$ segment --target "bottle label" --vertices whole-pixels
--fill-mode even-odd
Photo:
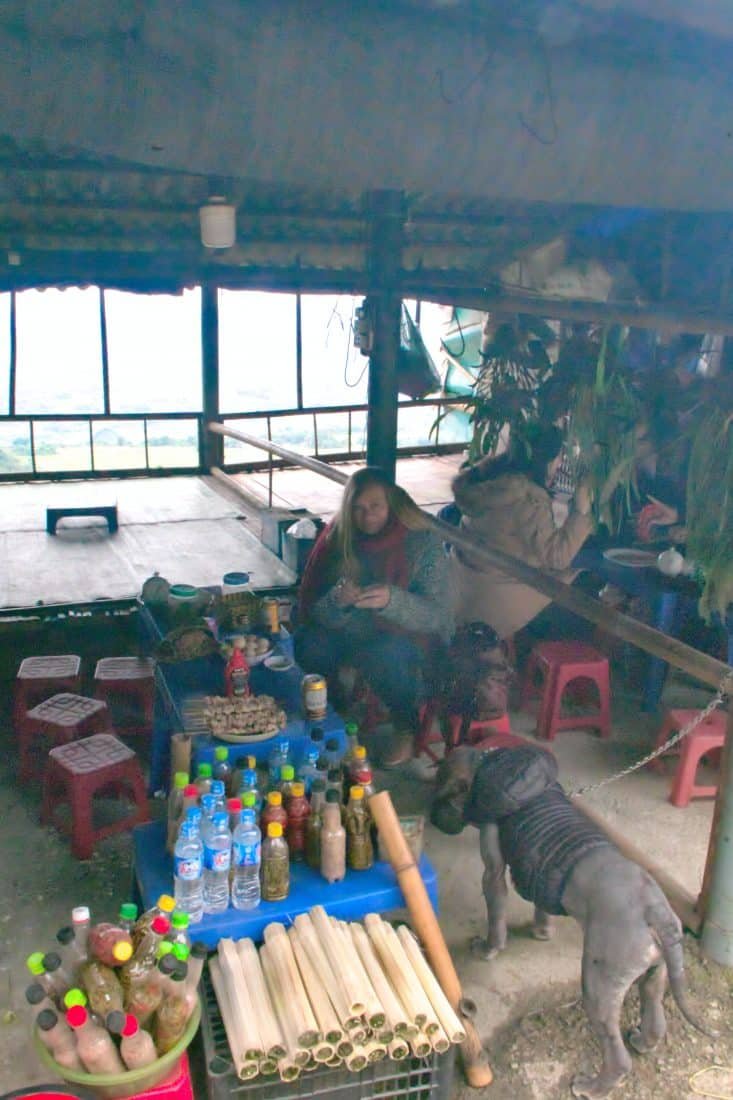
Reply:
[[[259,866],[261,859],[261,844],[258,842],[254,844],[247,844],[235,843],[233,846],[233,860],[235,866]]]
[[[175,867],[175,876],[179,879],[188,881],[192,881],[201,877],[202,873],[202,860],[198,857],[175,857],[174,863]]]
[[[217,872],[229,872],[231,852],[229,847],[221,848],[222,849],[205,846],[204,851],[204,865],[207,870],[211,870]]]

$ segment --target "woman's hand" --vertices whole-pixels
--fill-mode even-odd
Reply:
[[[352,604],[356,607],[362,609],[380,610],[385,608],[389,604],[391,597],[391,589],[389,585],[376,584],[363,587]]]
[[[590,515],[592,499],[590,478],[585,477],[577,484],[574,495],[574,507],[575,511],[582,515]]]
[[[341,579],[334,587],[335,601],[339,607],[345,607],[354,606],[358,597],[362,591],[353,581]]]

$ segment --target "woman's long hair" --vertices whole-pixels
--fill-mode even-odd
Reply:
[[[547,467],[560,454],[563,444],[563,434],[555,425],[534,425],[520,438],[514,438],[508,451],[488,462],[481,463],[468,471],[468,476],[473,480],[492,480],[504,474],[523,474],[541,487],[546,488]]]
[[[332,545],[343,565],[344,575],[357,579],[359,571],[355,543],[358,532],[354,525],[353,510],[355,501],[367,488],[378,486],[384,489],[389,509],[389,524],[395,519],[406,528],[412,530],[427,529],[428,524],[420,509],[407,492],[393,482],[381,468],[374,466],[366,466],[354,473],[345,485],[341,504],[333,522]]]

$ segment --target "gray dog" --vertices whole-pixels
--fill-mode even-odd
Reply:
[[[535,935],[546,939],[550,933],[548,914],[572,915],[583,927],[582,991],[584,1008],[602,1049],[602,1068],[596,1077],[577,1074],[572,1083],[573,1095],[584,1100],[604,1098],[631,1070],[632,1062],[619,1030],[623,999],[634,981],[640,980],[641,1024],[626,1036],[637,1054],[651,1050],[665,1035],[666,1025],[662,1000],[668,975],[673,996],[686,1020],[707,1034],[688,1012],[684,979],[681,925],[658,885],[646,871],[628,859],[572,804],[558,783],[555,757],[531,745],[486,752],[470,747],[458,747],[440,764],[431,821],[444,832],[456,834],[469,824],[479,827],[481,853],[484,864],[483,887],[488,913],[488,936],[483,950],[488,959],[506,946],[506,865],[520,895],[535,905]]]

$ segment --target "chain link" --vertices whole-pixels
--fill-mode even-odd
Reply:
[[[665,753],[681,741],[703,722],[708,718],[711,713],[727,701],[729,692],[733,687],[733,670],[729,670],[724,676],[719,685],[715,694],[705,708],[700,711],[697,715],[678,731],[671,736],[668,740],[638,761],[615,774],[597,782],[576,789],[570,792],[570,796],[584,795],[604,787],[634,772]]]

